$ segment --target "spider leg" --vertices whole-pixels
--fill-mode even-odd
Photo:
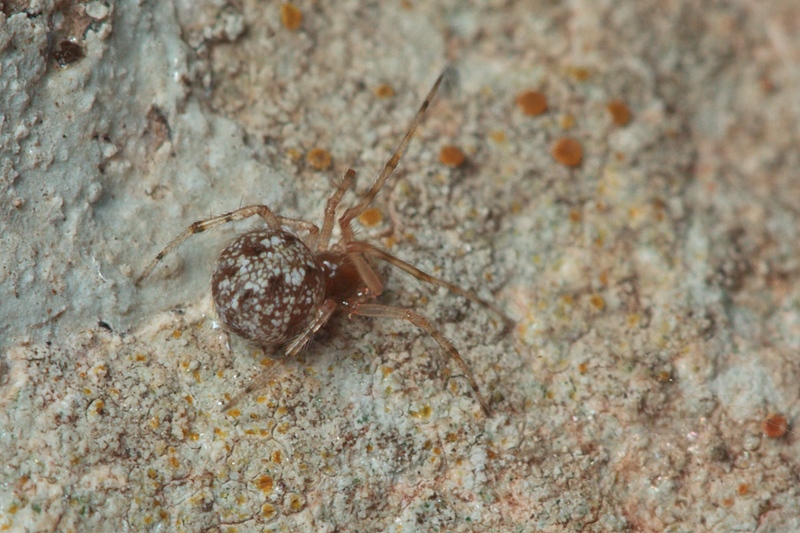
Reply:
[[[321,308],[317,311],[317,315],[313,321],[296,337],[283,349],[285,356],[279,359],[285,359],[293,357],[298,354],[318,330],[325,324],[336,309],[336,303],[332,300],[326,300]],[[241,391],[233,398],[223,406],[223,411],[226,411],[238,404],[242,399],[253,391],[265,386],[286,369],[285,364],[277,358],[272,357],[273,364],[256,377]]]
[[[419,126],[447,71],[444,71],[436,80],[411,123],[409,128],[395,152],[387,162],[370,190],[358,204],[347,209],[340,219],[341,225],[348,225],[354,219],[362,214],[392,175],[409,144],[412,138]]]
[[[360,241],[355,241],[347,243],[347,251],[350,252],[372,256],[387,262],[392,265],[422,281],[445,288],[452,292],[489,309],[501,318],[504,323],[504,333],[514,327],[515,322],[509,317],[498,307],[494,304],[477,296],[473,291],[466,290],[439,278],[432,276],[408,263],[366,242]]]
[[[262,372],[255,377],[247,386],[223,406],[222,411],[227,411],[237,405],[240,401],[254,390],[262,388],[268,384],[274,379],[286,371],[286,365],[277,359],[271,358],[272,364]]]
[[[194,222],[164,247],[150,263],[136,280],[134,285],[139,285],[153,270],[162,259],[192,235],[203,232],[223,224],[256,216],[261,217],[270,228],[277,230],[283,225],[294,228],[304,229],[317,236],[319,229],[313,224],[304,220],[288,217],[276,216],[266,205],[249,205],[231,212]]]
[[[318,236],[318,240],[315,246],[311,246],[316,249],[318,253],[327,249],[335,220],[336,209],[346,191],[354,184],[356,175],[354,170],[348,168],[342,181],[338,186],[336,191],[328,200],[324,212],[324,219],[321,232]]]
[[[491,414],[490,408],[481,393],[470,369],[453,344],[424,317],[412,311],[406,309],[377,304],[368,304],[355,304],[348,313],[363,316],[393,318],[410,322],[430,334],[447,354],[460,368],[466,377],[487,418]]]
[[[346,252],[350,260],[356,268],[363,282],[369,290],[369,294],[373,297],[379,296],[383,291],[383,283],[380,277],[369,264],[367,260],[359,253],[352,253],[347,250],[348,246],[355,241],[355,236],[350,221],[344,221],[340,219],[340,227],[342,235],[339,245],[344,248],[342,251]]]
[[[316,316],[312,322],[285,347],[285,351],[286,357],[292,357],[298,354],[322,326],[326,324],[337,307],[335,300],[327,299],[317,312]]]

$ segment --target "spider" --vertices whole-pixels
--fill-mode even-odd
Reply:
[[[356,239],[351,223],[364,212],[392,176],[445,76],[446,70],[436,80],[411,123],[401,142],[361,201],[345,210],[338,220],[341,234],[337,243],[330,245],[338,207],[345,193],[354,185],[356,172],[349,168],[326,204],[322,227],[302,219],[280,216],[264,205],[249,205],[221,215],[194,222],[164,247],[148,265],[136,281],[137,286],[149,275],[163,258],[191,236],[230,222],[256,216],[261,217],[267,226],[241,234],[220,253],[211,280],[212,296],[222,327],[263,348],[282,347],[286,359],[296,356],[338,309],[351,316],[384,317],[408,321],[428,333],[460,368],[468,381],[484,413],[490,415],[489,405],[481,393],[470,369],[453,344],[423,316],[409,309],[373,303],[383,293],[383,281],[368,260],[382,260],[422,281],[445,288],[496,313],[503,320],[506,331],[513,322],[498,307],[469,291],[431,275],[365,241]],[[228,410],[245,395],[270,381],[274,365],[253,381],[223,408]],[[295,234],[299,230],[309,234],[302,240]]]

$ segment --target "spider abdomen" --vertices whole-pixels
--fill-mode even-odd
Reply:
[[[325,275],[318,266],[311,250],[296,236],[284,230],[265,229],[252,231],[239,236],[221,252],[211,282],[212,295],[217,312],[224,327],[240,336],[261,346],[282,344],[289,341],[302,331],[314,317],[325,296]]]

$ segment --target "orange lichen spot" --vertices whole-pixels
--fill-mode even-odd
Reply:
[[[670,371],[666,370],[661,370],[656,374],[656,378],[659,382],[663,383],[667,383],[671,381],[672,379],[672,375]]]
[[[641,207],[637,206],[633,206],[628,209],[628,213],[630,218],[633,219],[640,218],[643,214],[643,210]]]
[[[92,393],[92,390],[88,388],[84,388],[83,390],[84,394],[89,395],[93,394]]]
[[[380,368],[384,378],[388,377],[393,371],[394,369],[390,367],[386,366],[384,366]]]
[[[586,374],[586,373],[588,369],[588,365],[585,361],[584,363],[579,364],[578,369],[580,374]]]
[[[282,454],[280,450],[275,450],[272,455],[272,459],[273,463],[278,464],[282,463]]]
[[[199,439],[199,434],[195,432],[190,432],[189,435],[189,439],[192,441],[198,441]]]
[[[147,470],[147,474],[148,478],[155,480],[158,476],[157,472],[152,468],[150,468]]]
[[[7,512],[10,514],[16,514],[16,513],[18,510],[18,506],[14,503],[12,503],[9,507]]]
[[[589,70],[585,67],[572,66],[567,69],[567,73],[575,80],[581,82],[588,80],[591,74]]]
[[[436,446],[432,448],[432,453],[436,455],[440,455],[442,452],[441,448],[437,446]]]
[[[182,333],[181,331],[177,329],[172,332],[172,337],[175,339],[177,339],[181,337]]]
[[[382,221],[382,214],[380,210],[374,207],[370,207],[363,212],[358,218],[359,221],[363,226],[370,227],[376,226],[378,224]]]
[[[227,411],[228,416],[230,416],[234,418],[238,418],[241,414],[241,413],[240,409],[236,408]]]
[[[400,5],[402,9],[409,11],[413,10],[413,3],[409,0],[401,0]]]
[[[576,167],[580,165],[582,161],[582,149],[580,144],[575,140],[571,138],[561,138],[554,144],[551,152],[554,159],[559,163],[565,166],[572,167]]]
[[[288,413],[288,409],[284,406],[280,406],[276,411],[276,415],[282,416],[287,414]]]
[[[731,498],[724,498],[721,503],[723,507],[729,508],[733,506],[734,504],[734,500]]]
[[[256,398],[256,402],[259,403],[263,404],[264,403],[267,401],[267,397],[262,395],[261,395]]]
[[[286,152],[287,155],[291,160],[296,162],[302,158],[302,152],[294,148],[289,148]]]
[[[458,440],[458,437],[456,433],[452,432],[448,432],[445,437],[446,442],[450,443],[454,442]]]
[[[626,321],[628,327],[630,328],[634,327],[639,324],[639,323],[641,319],[640,315],[636,313],[632,313],[627,316]]]
[[[288,505],[289,509],[293,512],[298,512],[304,507],[304,503],[303,499],[300,495],[296,494],[290,494],[288,497]]]
[[[744,496],[748,494],[749,492],[749,485],[746,483],[742,483],[738,485],[737,490],[737,494],[740,496]]]
[[[372,451],[373,451],[373,445],[369,444],[365,447],[366,452],[369,453]]]
[[[562,303],[569,306],[573,306],[574,304],[574,299],[572,295],[566,294],[561,297],[561,299]]]
[[[281,21],[284,27],[292,31],[295,31],[300,28],[303,20],[303,15],[299,8],[290,3],[287,3],[282,5],[280,9],[281,15]]]
[[[609,284],[609,274],[608,270],[604,270],[598,277],[598,280],[601,285],[606,286]]]
[[[576,223],[580,222],[582,217],[581,214],[580,210],[576,209],[571,209],[569,213],[569,218],[572,223]]]
[[[331,167],[332,161],[331,153],[321,148],[312,148],[305,157],[309,165],[318,170],[325,170]]]
[[[262,475],[257,478],[256,483],[257,488],[266,494],[271,493],[274,487],[274,483],[272,477],[268,475]]]
[[[191,405],[192,403],[193,405],[193,397],[190,395],[186,395],[184,398],[187,403]]]
[[[788,432],[788,422],[786,418],[780,414],[774,413],[767,416],[762,422],[762,430],[767,437],[775,439],[782,437]]]
[[[147,360],[147,359],[146,355],[142,354],[137,354],[135,357],[135,361],[139,362],[143,362]]]
[[[393,236],[389,236],[384,239],[384,244],[387,249],[391,249],[392,248],[397,244],[398,240]]]
[[[168,460],[169,463],[171,467],[177,469],[180,465],[180,463],[176,457],[172,456],[170,456]]]
[[[223,438],[227,437],[228,433],[219,428],[214,428],[214,434],[221,438]]]
[[[151,428],[155,430],[156,429],[160,426],[160,422],[158,416],[154,416],[150,418],[149,422],[148,422]]]
[[[417,411],[410,411],[411,416],[418,419],[425,419],[430,417],[432,413],[432,409],[429,405],[425,405]]]
[[[276,431],[277,431],[282,434],[286,434],[291,426],[286,422],[283,422],[276,427]]]
[[[612,121],[615,125],[624,126],[628,124],[631,118],[631,112],[627,105],[622,100],[614,99],[607,102],[607,110],[611,116]]]
[[[439,159],[441,163],[452,168],[458,168],[464,164],[466,157],[463,151],[455,145],[446,145],[441,148],[439,155]]]
[[[489,133],[489,139],[498,144],[505,143],[507,139],[505,132],[498,130],[496,130]]]
[[[262,516],[266,518],[270,518],[276,515],[276,511],[275,507],[268,503],[267,503],[262,506],[261,511]]]
[[[390,85],[384,83],[377,86],[374,90],[375,96],[381,99],[385,99],[393,97],[395,93],[393,89]]]
[[[547,97],[542,93],[537,91],[529,90],[518,94],[516,98],[516,103],[518,107],[525,115],[532,116],[536,116],[542,114],[547,111]]]
[[[560,125],[561,129],[566,130],[573,128],[575,125],[576,120],[574,116],[570,113],[564,113],[560,118]]]
[[[602,296],[595,294],[590,297],[590,301],[592,306],[599,310],[603,310],[604,309],[606,304],[605,301]]]

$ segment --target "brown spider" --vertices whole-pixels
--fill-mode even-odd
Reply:
[[[469,291],[432,276],[368,243],[355,238],[351,222],[364,212],[392,175],[421,121],[445,74],[437,78],[400,144],[362,200],[339,216],[341,236],[338,242],[329,247],[338,205],[346,191],[355,183],[355,172],[349,168],[334,193],[327,201],[321,230],[314,224],[305,220],[275,215],[266,205],[251,205],[208,219],[196,221],[169,243],[150,263],[136,281],[138,286],[163,258],[189,237],[228,222],[259,216],[265,221],[267,228],[250,231],[239,236],[220,253],[211,281],[213,300],[222,325],[228,330],[261,347],[282,346],[286,357],[295,357],[338,308],[351,315],[400,319],[408,321],[430,334],[461,369],[467,378],[486,416],[491,412],[469,368],[453,344],[424,317],[407,309],[372,303],[383,291],[383,282],[370,264],[368,258],[382,260],[425,282],[440,286],[488,308],[500,316],[507,328],[512,322],[500,309]],[[252,390],[267,383],[278,365],[274,365],[226,405],[226,410]],[[284,228],[307,231],[310,236],[304,241]]]

